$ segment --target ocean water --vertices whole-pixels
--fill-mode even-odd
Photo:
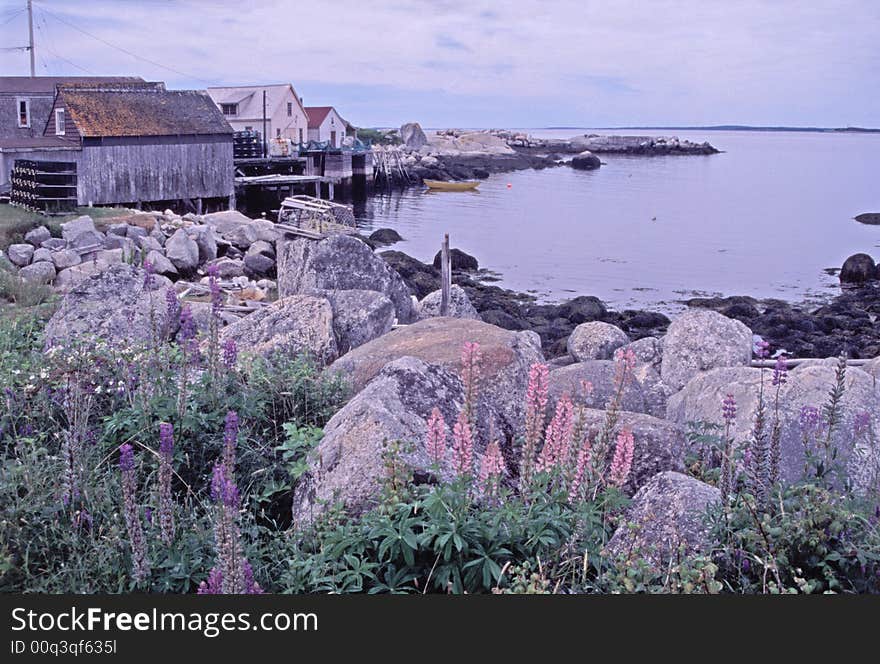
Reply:
[[[672,312],[680,308],[680,301],[696,295],[749,295],[798,302],[824,298],[837,292],[837,279],[824,270],[839,267],[851,253],[868,252],[880,259],[880,227],[862,225],[852,219],[857,213],[880,211],[880,134],[693,131],[673,133],[695,141],[707,140],[724,153],[706,156],[629,157],[602,154],[603,166],[587,173],[566,167],[493,175],[474,192],[427,192],[416,188],[372,197],[355,211],[365,231],[390,226],[406,239],[393,248],[430,262],[447,232],[453,245],[477,257],[482,267],[498,274],[501,286],[534,294],[549,303],[584,294],[595,295],[617,308],[648,307]],[[658,131],[529,130],[533,135],[564,138],[580,133],[615,133],[657,135]]]

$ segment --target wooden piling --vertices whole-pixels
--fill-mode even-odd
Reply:
[[[450,295],[451,287],[451,260],[449,248],[449,235],[445,233],[441,249],[441,295],[440,316],[447,316],[449,312]]]

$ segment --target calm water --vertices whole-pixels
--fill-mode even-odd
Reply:
[[[425,193],[416,189],[371,198],[357,214],[365,229],[392,227],[406,239],[393,247],[429,262],[448,231],[452,244],[476,256],[482,266],[500,274],[502,286],[536,294],[544,301],[557,301],[578,294],[594,294],[618,308],[638,306],[675,310],[679,300],[698,294],[740,294],[800,301],[835,293],[837,280],[823,272],[824,268],[839,267],[848,255],[861,251],[880,255],[880,228],[861,225],[851,218],[860,213],[880,210],[880,135],[706,131],[675,133],[684,138],[709,141],[725,153],[709,156],[632,158],[604,155],[601,169],[584,173],[567,167],[496,175],[481,184],[479,191]],[[530,131],[535,136],[569,137],[579,130]],[[658,132],[618,132],[650,135]]]

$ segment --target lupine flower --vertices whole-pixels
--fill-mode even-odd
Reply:
[[[727,394],[722,402],[722,412],[724,420],[729,423],[735,420],[737,409],[736,400],[732,394]]]
[[[548,387],[549,369],[546,364],[536,363],[530,367],[528,385],[526,396],[525,437],[520,465],[520,476],[524,486],[528,485],[531,480],[535,457],[544,427],[548,397]]]
[[[770,344],[762,339],[759,338],[754,341],[754,345],[753,347],[755,356],[760,359],[766,359],[769,355],[769,348]]]
[[[470,424],[467,419],[465,411],[462,410],[453,428],[453,437],[452,460],[453,466],[457,476],[462,477],[467,477],[472,476],[473,472],[474,459],[473,452],[473,439]]]
[[[228,411],[225,419],[224,436],[223,462],[230,473],[234,472],[235,460],[239,430],[239,419],[236,411]]]
[[[180,309],[181,305],[176,292],[171,286],[165,290],[166,310],[168,320],[171,321],[178,319],[180,315]]]
[[[592,382],[587,380],[581,380],[580,383],[582,397],[584,400],[584,402],[588,402],[592,396],[594,391],[594,387]]]
[[[230,509],[237,510],[240,498],[238,488],[225,464],[221,462],[215,464],[212,473],[211,496],[216,503]]]
[[[502,453],[499,445],[497,441],[492,441],[488,446],[482,460],[479,475],[480,483],[486,493],[493,494],[497,491],[498,487],[506,469]]]
[[[197,333],[196,325],[193,316],[191,307],[188,305],[182,305],[180,312],[180,329],[179,333],[180,337],[183,341],[188,341],[194,339]]]
[[[237,363],[238,351],[235,339],[229,338],[223,343],[223,349],[222,360],[224,368],[232,372],[236,367]]]
[[[780,386],[785,384],[787,379],[787,364],[784,355],[780,354],[777,358],[773,372],[772,383],[773,386]]]
[[[588,438],[584,438],[578,453],[576,466],[574,475],[572,479],[569,494],[569,502],[573,503],[579,496],[581,488],[584,483],[586,474],[591,462],[591,446]]]
[[[447,437],[445,421],[439,409],[436,406],[432,411],[427,421],[426,450],[431,463],[439,466],[445,458]]]
[[[171,484],[172,480],[173,446],[173,426],[169,423],[160,423],[159,473],[158,477],[159,483],[159,518],[161,538],[165,544],[170,544],[173,539],[175,529],[173,509],[173,500]]]
[[[145,274],[144,278],[143,287],[146,290],[152,290],[154,283],[154,278],[155,270],[154,266],[151,261],[146,260],[148,261],[144,261],[143,266]]]
[[[818,427],[820,414],[818,408],[814,406],[803,406],[801,410],[800,417],[799,419],[802,430],[807,431],[812,431]]]
[[[557,403],[554,416],[547,428],[545,435],[545,442],[538,459],[537,468],[541,471],[548,471],[555,466],[563,466],[568,462],[573,425],[574,408],[570,398],[565,394]]]
[[[135,582],[140,583],[149,573],[149,567],[146,557],[145,542],[136,499],[136,493],[137,481],[135,475],[135,465],[132,445],[124,444],[119,447],[120,456],[119,464],[123,494],[124,516],[129,537],[132,559],[132,574]]]
[[[871,416],[869,412],[865,411],[860,411],[855,416],[853,428],[854,437],[860,437],[869,429],[871,421]]]
[[[614,486],[618,487],[622,487],[627,480],[632,466],[634,449],[634,439],[631,430],[623,429],[618,436],[609,476],[609,483]]]

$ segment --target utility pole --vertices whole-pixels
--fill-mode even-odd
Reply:
[[[30,76],[35,78],[35,61],[34,42],[33,23],[32,0],[28,0],[27,3],[29,34],[29,45],[28,49],[30,54]]]

